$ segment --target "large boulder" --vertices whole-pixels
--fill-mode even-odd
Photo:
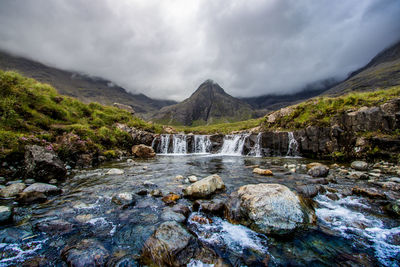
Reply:
[[[326,165],[320,164],[322,165],[317,165],[308,170],[308,174],[313,177],[326,177],[329,173],[329,167],[326,166]]]
[[[67,173],[67,171],[62,161],[61,161],[53,150],[49,150],[43,147],[36,145],[30,145],[26,147],[25,160],[25,165],[26,173],[27,177],[32,178],[38,181],[48,182],[53,179],[61,179],[65,177]]]
[[[226,214],[228,219],[232,222],[242,224],[247,226],[258,232],[266,234],[286,234],[315,220],[315,214],[313,210],[305,204],[299,196],[284,185],[276,184],[253,184],[240,187],[237,191],[232,193],[228,201]]]
[[[135,157],[140,158],[150,158],[155,157],[156,153],[155,153],[153,148],[152,147],[141,144],[140,145],[136,145],[132,147],[132,153]]]
[[[26,188],[26,185],[23,183],[16,183],[7,186],[1,189],[0,190],[0,197],[2,198],[6,198],[15,197],[20,193]]]
[[[194,183],[183,190],[184,195],[191,198],[207,198],[209,197],[218,190],[221,190],[225,188],[225,185],[223,181],[219,175],[215,174],[214,174]]]
[[[61,252],[61,256],[64,261],[70,266],[78,267],[93,266],[106,266],[107,258],[110,256],[108,251],[104,247],[101,243],[93,239],[85,239],[71,246],[66,246]]]
[[[58,194],[62,192],[62,190],[57,187],[58,186],[42,183],[34,183],[23,190],[23,192],[18,195],[18,202],[23,203],[41,202],[46,200],[48,196]]]
[[[3,223],[9,221],[11,217],[12,213],[12,211],[10,207],[6,206],[0,206],[0,223]]]
[[[351,164],[351,168],[352,168],[358,171],[364,171],[368,170],[368,163],[367,163],[363,161],[353,161]]]
[[[141,260],[145,265],[156,266],[185,266],[195,254],[198,248],[198,244],[195,237],[191,234],[183,227],[178,223],[174,221],[169,221],[161,224],[152,235],[145,243],[142,251]]]

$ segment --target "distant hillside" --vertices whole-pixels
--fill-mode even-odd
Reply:
[[[346,80],[325,92],[324,95],[339,95],[354,91],[370,91],[379,89],[383,89],[398,85],[400,84],[400,42],[397,43],[379,53],[365,66],[351,73]]]
[[[291,94],[286,94],[280,95],[272,94],[264,95],[256,97],[242,98],[240,99],[251,105],[255,109],[261,109],[265,111],[264,115],[269,111],[279,109],[291,105],[295,104],[321,94],[330,88],[340,83],[335,79],[331,78],[309,84],[302,88],[299,92]]]
[[[114,84],[110,81],[101,78],[84,75],[47,66],[38,62],[8,54],[4,52],[0,52],[0,69],[5,70],[14,70],[42,82],[50,84],[56,88],[59,93],[77,98],[85,102],[98,102],[102,104],[110,105],[117,102],[132,106],[136,112],[143,113],[154,112],[165,106],[177,103],[173,101],[152,99],[142,94],[134,94],[128,93],[125,89]]]
[[[167,124],[195,125],[199,125],[215,123],[239,121],[249,119],[253,117],[254,113],[250,105],[240,100],[229,95],[216,83],[211,80],[207,80],[199,86],[199,87],[189,98],[178,104],[162,108],[154,117],[155,121]]]

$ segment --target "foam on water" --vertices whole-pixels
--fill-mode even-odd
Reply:
[[[199,260],[197,260],[191,259],[189,263],[188,262],[187,267],[212,267],[215,265],[213,264],[206,264]]]
[[[246,140],[249,136],[251,134],[242,134],[240,135],[225,135],[223,140],[223,144],[221,150],[220,149],[219,155],[240,156],[242,155],[244,146]]]
[[[195,231],[201,241],[214,245],[218,244],[218,245],[226,247],[236,252],[243,253],[244,249],[251,249],[263,253],[267,253],[268,248],[267,247],[266,237],[262,238],[261,239],[261,235],[255,232],[244,226],[240,225],[234,225],[218,217],[212,217],[212,223],[208,224],[201,224],[196,222],[192,220],[193,216],[202,216],[201,213],[195,213],[190,216],[189,220],[189,224],[196,224]]]
[[[34,254],[38,250],[42,248],[44,243],[48,240],[46,239],[43,240],[27,242],[23,244],[14,244],[0,243],[0,253],[3,255],[8,253],[6,252],[16,255],[8,258],[0,258],[0,266],[4,266],[13,265],[12,263],[25,261],[28,257]]]
[[[321,223],[326,225],[340,233],[340,235],[346,238],[351,239],[355,237],[361,237],[360,243],[361,241],[364,245],[373,249],[376,257],[384,266],[398,266],[400,263],[400,245],[392,244],[392,238],[396,235],[400,235],[400,227],[387,228],[382,220],[371,215],[366,215],[358,211],[352,210],[351,207],[360,207],[367,208],[368,206],[359,202],[359,199],[352,197],[347,197],[337,201],[333,201],[325,196],[321,195],[315,199],[321,207],[316,209],[316,214]]]

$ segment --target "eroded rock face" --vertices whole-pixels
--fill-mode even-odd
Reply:
[[[152,235],[145,243],[142,251],[141,260],[144,264],[159,266],[185,266],[195,254],[198,247],[198,245],[195,237],[191,234],[183,227],[178,223],[174,221],[169,221],[161,224]]]
[[[92,239],[85,239],[74,245],[65,247],[62,251],[61,255],[64,261],[70,266],[78,267],[93,266],[105,266],[108,256],[109,258],[109,253],[104,247],[104,246],[97,241]]]
[[[38,181],[48,182],[53,179],[61,179],[65,177],[67,173],[67,171],[63,163],[53,151],[40,146],[34,145],[26,146],[25,161],[26,174],[29,178],[33,178]]]
[[[310,208],[305,206],[302,202],[299,196],[283,185],[277,184],[256,184],[254,185],[246,185],[239,188],[238,191],[232,193],[227,206],[227,217],[230,221],[240,223],[249,227],[258,232],[268,234],[286,234],[310,222],[314,221],[315,215],[314,211]]]
[[[183,190],[184,194],[186,197],[195,198],[206,198],[210,196],[218,190],[221,190],[225,188],[225,185],[220,176],[214,174],[194,183]]]
[[[135,157],[140,158],[151,158],[156,156],[156,154],[153,149],[152,147],[141,144],[142,145],[136,145],[132,147],[132,153]]]

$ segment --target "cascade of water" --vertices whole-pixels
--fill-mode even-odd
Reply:
[[[170,135],[168,134],[164,134],[166,135],[161,135],[160,137],[161,141],[160,148],[160,153],[163,154],[167,154],[168,152],[169,145],[170,139]]]
[[[260,133],[262,132],[258,133],[257,137],[257,141],[253,149],[254,149],[255,155],[256,157],[260,157],[262,156],[261,149],[262,149],[261,145],[261,141],[262,133]]]
[[[194,146],[193,153],[199,154],[203,153],[209,153],[211,149],[211,144],[210,137],[206,135],[195,135],[194,138]]]
[[[288,132],[288,147],[287,156],[297,156],[298,154],[298,143],[294,137],[293,132]]]
[[[173,135],[173,154],[186,154],[187,150],[187,144],[186,139],[187,141],[187,136],[185,135]]]
[[[244,134],[240,135],[227,135],[224,137],[223,144],[221,150],[219,154],[226,155],[242,155],[243,150],[245,142],[249,135],[250,134]]]

